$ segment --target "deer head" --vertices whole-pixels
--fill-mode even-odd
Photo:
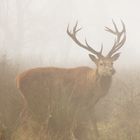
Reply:
[[[113,62],[117,60],[119,58],[120,54],[120,53],[117,52],[124,44],[126,40],[126,31],[125,26],[123,22],[124,21],[121,21],[123,28],[121,31],[119,31],[114,21],[113,20],[114,30],[111,29],[107,27],[105,27],[106,31],[111,33],[112,34],[116,36],[115,39],[113,46],[107,55],[105,57],[102,53],[103,49],[103,44],[99,52],[93,49],[88,43],[86,39],[85,40],[85,44],[81,43],[77,38],[76,36],[77,34],[81,29],[82,28],[77,28],[78,24],[78,21],[75,26],[74,26],[72,31],[69,30],[69,24],[67,28],[67,33],[77,45],[89,51],[90,52],[89,56],[92,61],[96,64],[97,68],[97,72],[99,76],[112,76],[115,72],[115,70],[113,66]]]

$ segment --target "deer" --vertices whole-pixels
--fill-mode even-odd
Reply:
[[[67,30],[67,34],[76,44],[78,46],[84,49],[89,52],[89,57],[95,64],[97,68],[92,68],[84,66],[73,68],[46,67],[40,67],[27,70],[18,75],[16,79],[17,86],[22,96],[25,103],[24,106],[28,106],[35,115],[38,121],[44,121],[48,115],[46,111],[50,104],[49,100],[54,100],[52,99],[59,96],[61,100],[61,98],[68,93],[67,97],[71,99],[71,103],[76,111],[76,126],[73,131],[73,134],[76,140],[90,140],[93,134],[89,128],[86,127],[93,123],[94,132],[95,130],[95,135],[98,135],[98,129],[96,124],[96,120],[94,116],[94,109],[97,103],[108,93],[112,83],[112,79],[114,74],[115,74],[115,70],[113,65],[115,61],[119,58],[120,54],[119,50],[121,49],[124,44],[126,40],[126,33],[125,24],[121,20],[122,28],[121,32],[114,21],[113,22],[114,29],[108,28],[110,27],[105,27],[105,30],[115,36],[115,40],[111,49],[105,57],[102,53],[103,51],[103,44],[99,52],[92,48],[88,43],[86,39],[84,44],[77,38],[77,33],[83,28],[78,28],[78,21],[75,25],[71,31],[68,24]],[[55,101],[60,102],[56,99]],[[53,117],[53,114],[50,115]]]

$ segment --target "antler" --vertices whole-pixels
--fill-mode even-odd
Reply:
[[[102,53],[103,47],[102,45],[101,48],[100,52],[95,51],[92,47],[88,46],[90,45],[88,44],[86,38],[85,41],[85,45],[80,42],[77,38],[76,35],[82,28],[77,29],[78,23],[77,21],[74,27],[73,26],[73,30],[72,33],[69,29],[69,24],[67,28],[67,33],[72,39],[76,44],[85,49],[97,56],[99,58],[103,57]]]
[[[122,20],[121,22],[123,27],[122,31],[119,31],[114,21],[112,20],[115,30],[115,31],[107,27],[105,27],[106,31],[107,31],[117,36],[116,37],[114,44],[112,48],[109,52],[107,56],[110,57],[121,48],[124,44],[126,40],[126,33],[125,24],[124,24]]]

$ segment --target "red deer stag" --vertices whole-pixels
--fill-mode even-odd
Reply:
[[[96,64],[97,68],[93,69],[88,67],[66,68],[54,68],[56,67],[37,68],[31,69],[22,73],[17,76],[17,88],[20,90],[25,102],[27,102],[28,106],[36,118],[42,121],[46,119],[47,114],[47,110],[51,100],[53,103],[53,98],[57,99],[54,101],[60,102],[56,97],[63,98],[64,94],[61,93],[70,94],[66,97],[71,97],[71,104],[73,104],[75,110],[78,110],[77,116],[77,123],[76,127],[73,132],[76,139],[81,140],[86,140],[90,139],[89,134],[90,130],[87,129],[87,125],[93,121],[93,127],[97,133],[96,125],[92,115],[93,110],[97,102],[108,93],[112,82],[112,76],[115,72],[113,65],[113,62],[117,60],[121,54],[116,52],[123,46],[126,40],[126,32],[124,23],[121,21],[123,28],[120,32],[113,20],[114,30],[110,29],[111,28],[106,27],[106,31],[107,31],[116,36],[114,43],[112,48],[106,56],[102,55],[103,45],[99,52],[90,47],[85,39],[85,44],[81,43],[76,37],[77,33],[82,29],[77,27],[77,22],[72,31],[70,31],[68,25],[67,32],[68,36],[79,46],[90,52],[89,56],[92,61]],[[53,118],[53,114],[52,115]]]

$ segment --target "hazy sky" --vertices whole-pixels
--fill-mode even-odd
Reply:
[[[36,40],[31,45],[29,42],[28,47],[23,48],[23,53],[26,57],[32,55],[32,59],[36,60],[40,59],[40,55],[42,56],[41,59],[43,59],[43,65],[71,66],[80,65],[85,65],[92,66],[92,62],[88,57],[88,52],[79,47],[68,37],[66,33],[66,29],[69,22],[71,29],[77,20],[79,21],[79,26],[83,27],[78,36],[81,41],[84,41],[85,36],[90,44],[94,48],[98,50],[100,49],[101,43],[103,43],[105,52],[109,51],[113,45],[114,37],[108,33],[104,31],[104,26],[112,27],[112,18],[121,29],[120,19],[122,19],[126,25],[127,35],[127,40],[124,46],[121,50],[121,56],[116,65],[127,67],[135,67],[140,66],[140,31],[140,0],[33,0],[29,8],[27,14],[34,14],[35,24],[43,22],[47,26],[42,29],[37,27],[34,33],[39,35],[37,31],[41,29],[41,36],[44,40],[42,43]]]

